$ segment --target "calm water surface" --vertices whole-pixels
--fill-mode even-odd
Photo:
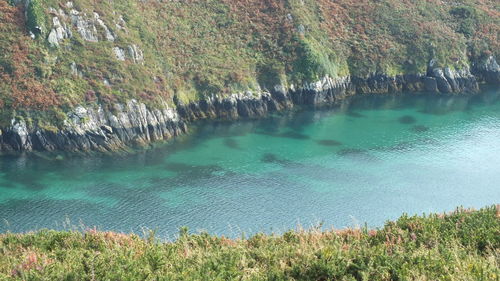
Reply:
[[[37,156],[22,157],[0,156],[0,232],[11,231],[17,232],[46,228],[68,228],[67,224],[93,226],[106,230],[142,233],[143,228],[154,229],[163,237],[173,237],[181,226],[231,236],[261,232],[281,232],[299,225],[309,227],[320,222],[326,227],[340,228],[359,225],[380,226],[387,220],[396,218],[404,212],[412,214],[449,211],[460,205],[476,208],[500,202],[500,90],[490,90],[473,97],[451,97],[418,95],[357,97],[334,108],[286,113],[255,121],[240,121],[231,123],[209,122],[201,123],[189,134],[160,147],[126,156],[65,156],[64,161]]]

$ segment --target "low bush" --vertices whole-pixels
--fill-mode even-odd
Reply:
[[[144,238],[133,234],[127,235],[90,229],[84,232],[65,232],[42,230],[34,233],[18,234],[9,233],[0,235],[0,280],[486,280],[498,280],[500,273],[500,206],[493,206],[476,211],[460,209],[445,215],[412,216],[404,215],[396,221],[388,222],[380,229],[354,229],[322,231],[318,229],[286,232],[282,235],[257,234],[248,239],[232,239],[212,236],[206,233],[189,234],[187,228],[182,228],[177,239],[172,242],[160,242],[152,233]]]

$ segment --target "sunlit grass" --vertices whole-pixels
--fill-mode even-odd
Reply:
[[[98,231],[91,229],[81,232],[43,230],[35,233],[19,234],[4,234],[0,236],[0,280],[214,280],[499,280],[500,244],[500,206],[492,206],[476,211],[458,209],[451,214],[408,217],[404,215],[396,221],[386,223],[382,229],[354,229],[322,231],[317,229],[289,231],[281,235],[258,234],[249,238],[233,239],[212,236],[206,233],[190,234],[186,228],[181,229],[176,241],[161,241],[152,234],[142,236]]]

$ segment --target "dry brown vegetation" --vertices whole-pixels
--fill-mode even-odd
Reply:
[[[36,74],[37,71],[34,66],[30,56],[37,56],[36,49],[30,48],[29,41],[31,40],[25,33],[24,11],[20,6],[16,7],[12,7],[6,1],[0,1],[0,13],[1,17],[0,26],[0,33],[13,35],[5,38],[0,41],[0,50],[3,56],[0,66],[0,80],[8,86],[0,88],[2,99],[0,105],[1,107],[7,102],[14,108],[37,109],[45,110],[60,104],[58,98],[52,89],[46,85]]]

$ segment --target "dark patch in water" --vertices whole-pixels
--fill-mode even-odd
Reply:
[[[338,155],[342,156],[346,156],[357,155],[366,154],[367,152],[366,150],[353,148],[345,148],[347,149],[343,149],[337,152]]]
[[[370,154],[367,150],[354,148],[347,148],[341,150],[337,152],[337,155],[348,158],[357,160],[366,161],[370,161],[370,162],[379,160],[378,158]]]
[[[5,175],[5,179],[11,184],[4,185],[4,187],[16,187],[16,183],[20,185],[24,188],[28,190],[35,191],[39,191],[44,189],[48,187],[39,182],[40,178],[40,177],[34,174],[33,175],[29,174],[25,174],[9,173]]]
[[[279,130],[281,126],[278,121],[280,119],[276,119],[271,118],[267,119],[261,120],[256,124],[258,124],[257,128],[259,132],[263,133],[264,134],[272,134]]]
[[[405,115],[398,119],[398,121],[402,124],[413,124],[417,121],[416,120],[413,116],[407,115]]]
[[[278,134],[274,133],[262,132],[258,132],[258,134],[270,136],[274,137],[287,138],[301,140],[306,140],[310,139],[310,137],[304,134],[298,133],[299,132],[288,131],[290,132],[280,133]]]
[[[209,175],[214,172],[221,171],[224,169],[220,166],[216,165],[189,165],[181,163],[174,162],[170,163],[169,163],[165,166],[167,170],[183,174],[195,175],[200,176]]]
[[[419,133],[421,133],[429,131],[430,128],[426,126],[422,125],[417,125],[413,126],[411,130],[414,132]]]
[[[320,145],[327,146],[339,146],[343,144],[340,142],[339,141],[326,139],[327,140],[319,140],[316,142]]]
[[[280,158],[275,154],[271,153],[267,153],[263,155],[261,159],[261,162],[266,163],[278,164],[284,166],[290,166],[294,165],[294,161],[293,163],[292,161]]]
[[[425,138],[420,140],[420,143],[427,145],[431,145],[435,146],[440,144],[440,142],[434,138]]]
[[[396,144],[388,146],[381,146],[373,148],[373,150],[382,151],[396,152],[400,152],[407,151],[415,147],[415,144],[411,142],[409,142],[403,141],[405,142],[400,142]]]
[[[362,118],[366,117],[366,116],[356,112],[349,112],[348,111],[347,116],[355,118]]]
[[[276,154],[268,153],[266,153],[266,155],[265,153],[261,159],[262,162],[267,163],[274,163],[278,161],[278,158]]]
[[[410,142],[401,142],[397,144],[390,147],[389,146],[389,150],[394,151],[407,151],[413,148],[414,146],[414,144]]]
[[[237,141],[233,139],[228,138],[224,140],[224,145],[228,147],[228,148],[235,149],[241,149]]]

